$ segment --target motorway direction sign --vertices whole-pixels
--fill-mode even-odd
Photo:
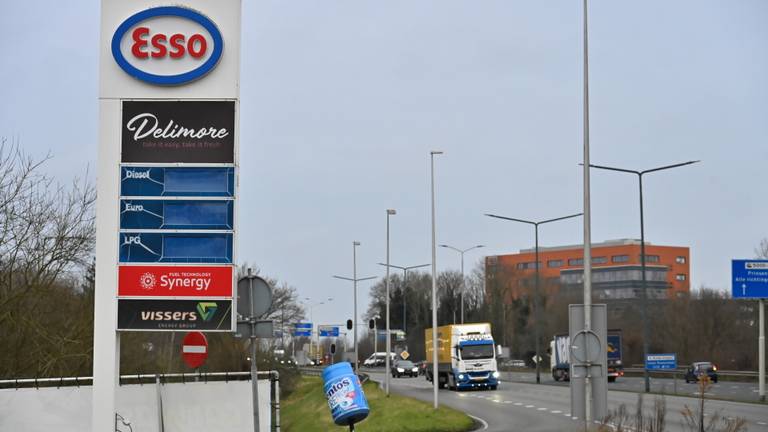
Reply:
[[[233,233],[190,233],[168,232],[124,232],[119,234],[119,262],[125,263],[232,263],[233,255]]]
[[[735,298],[768,298],[768,260],[740,260],[734,259],[732,262],[732,296]]]
[[[169,100],[167,101],[122,101],[122,163],[234,163],[235,101],[187,101]]]
[[[668,353],[666,354],[647,354],[645,361],[645,370],[673,370],[677,369],[677,362],[676,353]]]
[[[233,214],[234,200],[185,200],[173,199],[169,200],[123,199],[120,204],[120,229],[138,230],[143,229],[200,229],[233,230]]]
[[[123,166],[121,170],[120,195],[124,197],[177,197],[194,196],[217,197],[234,197],[234,167],[171,167]]]
[[[182,345],[182,357],[187,366],[193,369],[197,369],[204,364],[208,356],[208,345],[207,340],[204,334],[200,332],[190,332],[184,337]]]
[[[171,331],[190,330],[221,331],[232,331],[232,300],[186,300],[164,299],[118,299],[118,309],[117,330],[131,330]]]
[[[231,298],[233,294],[233,266],[165,266],[123,265],[118,268],[118,296],[123,297],[226,297]]]
[[[326,337],[339,337],[339,328],[338,326],[334,326],[320,325],[318,328],[319,336]]]
[[[299,337],[304,336],[309,337],[312,333],[312,323],[294,323],[294,330],[293,335]]]

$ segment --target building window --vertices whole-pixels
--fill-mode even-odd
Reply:
[[[685,264],[686,262],[686,257],[684,256],[677,256],[675,261],[676,261],[677,264]]]
[[[525,269],[526,263],[517,263],[516,268],[519,270]]]
[[[660,257],[657,255],[645,255],[645,259],[646,263],[657,263],[660,261]],[[640,261],[642,259],[642,255],[640,255],[639,257]]]
[[[583,264],[583,259],[579,258],[580,259],[569,259],[568,261],[568,265],[571,266],[582,266]]]
[[[595,264],[603,264],[607,263],[607,257],[601,256],[597,256],[599,257],[593,257],[592,259],[592,263]]]
[[[524,269],[535,269],[536,267],[536,263],[534,262],[527,262],[525,263],[518,263],[516,268],[521,270]]]
[[[621,263],[628,262],[629,260],[629,256],[627,255],[615,255],[617,256],[612,256],[612,262],[615,263]]]
[[[685,281],[686,279],[686,275],[684,274],[677,274],[676,276],[676,280],[679,281]]]
[[[547,264],[549,268],[562,267],[563,265],[563,260],[549,260]]]

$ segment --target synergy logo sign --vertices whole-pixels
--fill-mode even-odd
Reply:
[[[123,297],[192,297],[196,298],[233,297],[233,270],[231,266],[132,266],[120,266],[118,270],[118,296]]]
[[[219,63],[223,50],[223,41],[222,36],[216,25],[207,17],[191,9],[180,7],[155,7],[135,14],[127,19],[118,27],[113,36],[111,46],[112,55],[119,66],[128,74],[147,83],[158,85],[180,85],[199,79],[211,71]]]

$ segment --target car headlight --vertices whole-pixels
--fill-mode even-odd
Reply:
[[[412,372],[418,372],[418,368],[417,367],[413,367],[415,368],[412,368]]]
[[[459,374],[458,377],[460,380],[463,380],[465,376],[463,374]]]
[[[397,368],[397,371],[402,373],[403,371],[404,373],[404,369],[402,368]]]
[[[494,371],[492,374],[492,375],[494,378],[498,378],[499,377],[499,373],[498,371]]]
[[[617,360],[616,363],[617,365],[621,365],[622,363],[622,361],[621,360]]]

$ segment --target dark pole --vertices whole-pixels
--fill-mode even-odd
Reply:
[[[407,311],[406,305],[407,305],[406,293],[407,287],[407,273],[408,269],[404,267],[403,272],[404,270],[403,289],[403,331],[407,333],[406,327],[407,323],[406,313]]]
[[[534,326],[536,358],[536,383],[540,385],[540,333],[539,329],[540,323],[540,287],[539,264],[539,237],[538,232],[539,224],[535,223],[535,282],[534,305],[535,326]]]
[[[641,234],[641,261],[642,283],[642,310],[643,340],[643,349],[644,357],[643,362],[647,358],[650,333],[649,323],[647,318],[648,298],[647,284],[646,267],[646,257],[644,231],[644,217],[642,172],[638,173],[639,185],[640,222]],[[650,379],[648,370],[644,367],[644,376],[645,392],[650,393]]]
[[[612,171],[634,174],[638,175],[639,185],[640,219],[641,237],[641,287],[642,291],[641,296],[641,317],[643,329],[643,348],[644,360],[648,353],[648,349],[650,334],[650,329],[647,315],[648,299],[646,269],[646,257],[645,248],[644,225],[643,192],[642,180],[643,174],[676,168],[697,163],[701,161],[695,160],[640,171],[621,168],[590,164],[589,167]],[[645,393],[650,392],[650,379],[648,370],[644,370],[644,375]]]

